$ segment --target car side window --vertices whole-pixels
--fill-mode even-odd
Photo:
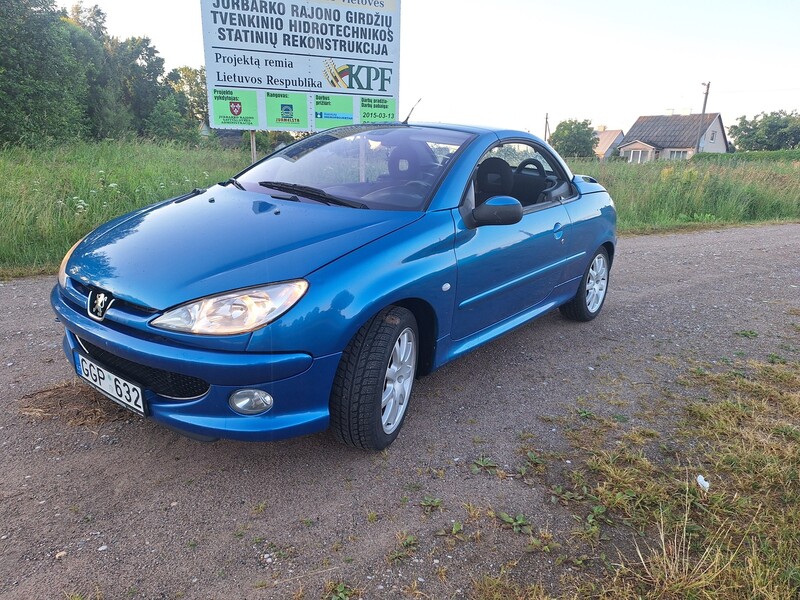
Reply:
[[[545,155],[545,151],[532,144],[520,142],[498,144],[485,153],[477,167],[474,180],[476,205],[493,196],[506,195],[514,197],[526,208],[542,205],[560,198],[548,193],[552,190],[563,187],[566,182],[559,171]]]

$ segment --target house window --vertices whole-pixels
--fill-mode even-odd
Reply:
[[[627,158],[627,162],[639,164],[649,161],[649,151],[645,150],[632,150],[630,151],[623,151],[623,157]]]
[[[716,138],[716,131],[712,131],[710,134],[710,142],[715,142]]]
[[[669,155],[669,160],[684,160],[688,158],[688,152],[685,150],[670,150]]]

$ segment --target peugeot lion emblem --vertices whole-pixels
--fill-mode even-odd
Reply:
[[[91,290],[89,294],[87,305],[89,317],[102,322],[108,309],[113,302],[113,298],[108,294],[101,291]]]

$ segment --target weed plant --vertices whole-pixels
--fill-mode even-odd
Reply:
[[[797,468],[800,460],[800,430],[797,425],[800,414],[800,363],[787,361],[776,364],[750,362],[720,372],[692,371],[690,385],[711,389],[714,398],[690,402],[684,407],[686,419],[679,434],[694,451],[684,466],[656,469],[639,454],[627,450],[598,453],[586,463],[597,480],[593,493],[634,527],[646,530],[655,522],[658,532],[658,543],[636,544],[638,559],[624,559],[615,579],[606,589],[608,597],[676,598],[797,598],[800,591],[800,508],[800,481]],[[693,475],[698,471],[711,477],[708,490],[696,485]],[[612,453],[627,454],[623,461]]]

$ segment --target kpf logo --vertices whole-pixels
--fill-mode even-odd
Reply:
[[[325,63],[324,73],[327,80],[332,86],[349,89],[375,91],[385,92],[392,81],[393,69],[388,67],[376,67],[367,65],[349,64],[338,66],[329,58]]]

